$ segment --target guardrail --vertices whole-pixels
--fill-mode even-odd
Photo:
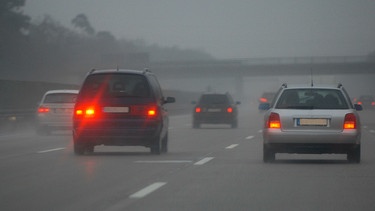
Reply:
[[[14,132],[20,130],[20,129],[29,128],[33,127],[33,126],[35,122],[35,109],[2,109],[4,110],[0,110],[0,133],[5,133]],[[192,109],[192,106],[190,105],[171,104],[167,104],[167,108],[170,116],[190,113]]]
[[[4,110],[0,110],[0,133],[4,132],[8,132],[15,131],[18,129],[23,128],[26,126],[30,126],[33,124],[35,117],[35,109],[2,109]]]

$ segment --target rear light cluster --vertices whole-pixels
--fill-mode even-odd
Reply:
[[[263,98],[263,97],[259,99],[261,103],[267,103],[268,102],[267,98]]]
[[[51,110],[49,108],[44,106],[40,106],[38,109],[38,113],[47,113]]]
[[[356,129],[357,127],[357,121],[356,117],[353,113],[349,113],[345,115],[345,117],[343,127],[345,129]]]
[[[279,114],[277,113],[272,112],[270,115],[266,124],[267,128],[269,128],[280,129],[281,127],[281,123]]]
[[[77,106],[74,113],[76,117],[87,118],[92,118],[97,117],[103,113],[107,113],[126,114],[136,116],[145,116],[152,117],[157,116],[158,113],[157,106],[151,105],[139,105],[135,106],[130,106],[128,112],[103,112],[100,108],[93,106]]]
[[[202,108],[200,107],[195,107],[195,113],[199,113],[202,112]],[[227,113],[232,113],[234,111],[232,107],[229,107],[226,109]]]

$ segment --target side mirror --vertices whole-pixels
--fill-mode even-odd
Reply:
[[[364,110],[363,109],[362,105],[358,104],[354,104],[354,106],[355,110],[360,111]]]
[[[164,100],[164,104],[169,103],[174,103],[175,102],[175,98],[173,97],[168,97]]]
[[[270,104],[268,103],[260,103],[258,107],[259,110],[268,110],[270,108]]]
[[[240,105],[242,103],[239,101],[234,102],[237,104],[235,105]]]

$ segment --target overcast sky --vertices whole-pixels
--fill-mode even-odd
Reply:
[[[157,44],[161,46],[200,49],[220,59],[272,57],[321,56],[340,56],[365,55],[375,50],[375,0],[27,0],[23,12],[32,17],[33,21],[41,20],[44,15],[48,14],[65,26],[71,27],[70,21],[78,14],[82,13],[86,14],[94,28],[98,31],[109,31],[118,38],[132,39],[141,39],[150,44]]]

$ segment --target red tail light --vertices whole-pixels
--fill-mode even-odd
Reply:
[[[358,101],[357,104],[362,105],[362,102],[360,101]]]
[[[200,113],[201,112],[201,108],[200,107],[196,107],[195,110],[196,113]]]
[[[281,126],[280,117],[278,113],[276,113],[272,112],[269,117],[267,124],[268,129],[269,128],[273,128],[277,129],[281,128]]]
[[[47,113],[51,110],[49,108],[44,106],[40,106],[38,109],[38,113]]]
[[[343,128],[346,129],[356,129],[357,124],[356,123],[356,117],[353,113],[349,113],[345,115],[344,123]]]
[[[259,99],[260,101],[260,102],[264,103],[268,102],[267,98],[263,98],[263,97]]]
[[[371,105],[374,106],[375,106],[375,102],[372,102]]]
[[[148,108],[147,113],[148,116],[156,116],[157,112],[156,113],[156,108]]]
[[[227,110],[228,113],[232,113],[233,112],[233,108],[232,107],[228,107]]]
[[[93,106],[89,106],[85,107],[82,107],[76,108],[75,112],[75,116],[78,117],[90,118],[94,117],[97,112],[96,111],[95,107]]]

